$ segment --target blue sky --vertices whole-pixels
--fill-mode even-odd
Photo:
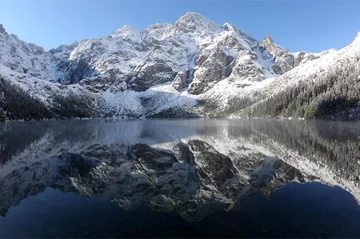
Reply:
[[[89,38],[105,36],[124,25],[133,25],[141,30],[154,23],[161,22],[174,23],[181,16],[190,11],[199,13],[219,24],[230,22],[260,41],[268,32],[277,44],[281,45],[293,51],[298,51],[302,50],[316,52],[332,48],[338,49],[350,44],[360,29],[360,0],[249,0],[245,1],[239,0],[92,0],[1,0],[0,15],[0,22],[9,33],[14,33],[21,39],[42,46],[47,50],[63,44],[70,44],[74,41]]]

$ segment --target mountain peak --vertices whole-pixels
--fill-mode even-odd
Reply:
[[[131,25],[125,25],[121,27],[116,31],[118,32],[122,32],[133,31],[137,31],[137,28],[135,26]]]
[[[218,29],[219,25],[201,15],[201,14],[193,12],[188,12],[183,16],[178,19],[175,24],[174,27],[179,30],[191,31],[198,30],[203,30],[214,31]]]
[[[139,32],[139,31],[135,26],[129,25],[125,25],[121,27],[114,33],[117,35],[122,35],[126,36],[132,34],[138,34]]]
[[[236,28],[236,27],[228,22],[224,23],[226,24],[223,24],[224,29],[229,31],[232,30],[234,31]]]
[[[274,42],[270,35],[267,33],[263,40],[260,42],[263,42],[266,43],[264,42],[269,43],[274,43]]]
[[[181,17],[180,17],[179,21],[180,19],[193,20],[200,20],[198,19],[206,20],[210,20],[206,18],[200,14],[195,12],[187,12],[186,14]]]
[[[115,37],[121,37],[119,38],[130,40],[134,42],[139,42],[141,37],[140,36],[140,32],[135,26],[129,25],[125,25],[120,28],[114,33],[112,33],[112,36]]]
[[[271,54],[275,54],[275,55],[279,54],[283,51],[288,51],[288,50],[276,44],[275,44],[273,40],[269,34],[266,34],[266,35],[263,40],[258,44],[262,47],[263,47],[271,53]]]
[[[0,26],[0,33],[7,33],[5,29],[1,23]]]

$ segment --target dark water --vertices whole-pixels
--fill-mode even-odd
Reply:
[[[184,237],[360,237],[360,123],[314,121],[240,120],[154,120],[132,121],[90,120],[81,121],[0,123],[0,237]]]

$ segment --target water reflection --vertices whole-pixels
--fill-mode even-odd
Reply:
[[[216,212],[237,210],[246,202],[260,193],[270,199],[276,190],[293,182],[303,183],[316,182],[331,186],[338,186],[350,192],[359,203],[360,197],[359,179],[360,165],[360,124],[335,122],[311,121],[242,120],[238,121],[216,120],[157,120],[135,121],[92,120],[84,121],[7,123],[0,124],[0,213],[4,218],[10,208],[19,204],[25,199],[51,188],[66,192],[71,192],[84,197],[105,199],[127,210],[134,210],[143,206],[154,211],[175,212],[188,222],[194,222],[203,220]]]

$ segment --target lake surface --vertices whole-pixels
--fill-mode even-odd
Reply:
[[[350,122],[259,120],[141,120],[131,121],[109,120],[83,120],[79,121],[19,122],[0,123],[0,237],[209,237],[360,237],[360,123]]]

